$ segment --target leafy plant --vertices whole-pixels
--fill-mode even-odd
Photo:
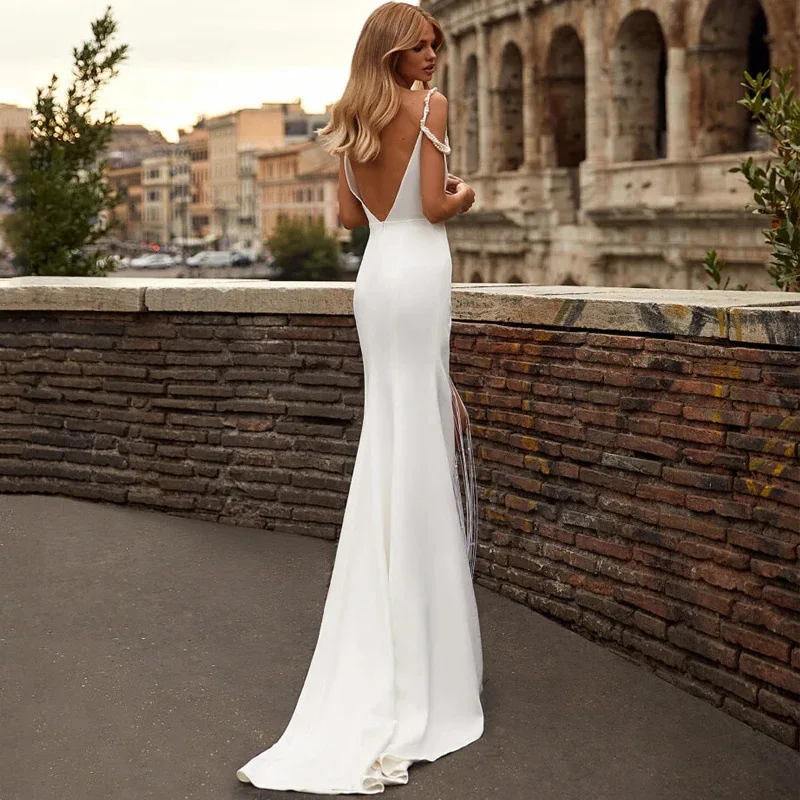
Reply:
[[[718,258],[717,250],[712,250],[707,252],[703,263],[706,274],[714,281],[714,285],[707,284],[707,288],[712,289],[719,289],[723,290],[727,289],[730,279],[730,275],[726,279],[724,285],[721,285],[722,272],[727,268],[728,264],[724,259]],[[742,291],[747,290],[747,284],[738,284],[736,289]]]
[[[265,244],[274,257],[274,266],[278,268],[278,280],[338,280],[342,277],[339,262],[340,249],[337,240],[326,231],[323,222],[306,223],[305,221],[291,219],[285,214],[280,214],[273,234],[267,239]]]
[[[764,167],[757,165],[751,156],[729,171],[743,174],[754,194],[754,208],[756,213],[771,217],[770,225],[763,233],[772,251],[768,271],[775,285],[784,291],[800,291],[800,105],[792,85],[792,68],[779,68],[772,71],[774,80],[761,73],[754,77],[745,72],[745,81],[742,85],[749,91],[739,103],[749,109],[757,123],[758,131],[770,137],[776,158],[768,160]]]
[[[4,232],[16,256],[16,263],[28,274],[76,276],[104,275],[113,268],[110,261],[85,252],[84,248],[101,240],[113,226],[109,213],[119,201],[105,179],[106,162],[103,156],[112,136],[116,115],[107,111],[102,119],[91,119],[99,92],[118,71],[118,66],[127,56],[127,45],[112,48],[111,41],[117,28],[109,5],[103,17],[91,23],[93,39],[73,50],[73,81],[62,104],[57,101],[58,76],[54,75],[46,89],[39,88],[31,120],[30,143],[12,139],[5,144],[2,154],[13,176],[14,211],[3,221]]]

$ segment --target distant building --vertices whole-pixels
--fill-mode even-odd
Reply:
[[[30,134],[31,109],[4,103],[0,103],[0,141],[5,141],[6,137],[13,136],[20,138],[29,138]]]
[[[316,131],[326,126],[330,119],[330,110],[317,114],[310,114],[303,111],[299,99],[294,103],[286,104],[284,128],[286,145],[299,141],[307,141],[315,135]]]
[[[244,109],[208,119],[205,123],[209,138],[209,162],[211,178],[211,229],[218,237],[221,248],[238,247],[260,249],[265,234],[261,229],[262,215],[258,212],[259,194],[257,186],[258,162],[261,153],[278,150],[287,145],[307,142],[315,137],[316,131],[325,126],[330,118],[330,108],[320,114],[305,113],[299,99],[292,102],[275,102],[263,103],[260,108]]]
[[[0,146],[10,138],[28,139],[30,135],[30,123],[31,113],[30,109],[0,102]],[[10,212],[13,199],[11,188],[12,177],[0,156],[0,218]],[[0,253],[5,247],[2,237],[2,230],[0,230]]]
[[[115,167],[130,166],[141,164],[142,160],[152,155],[161,148],[169,144],[159,131],[150,130],[140,124],[116,124],[113,129],[113,135],[107,149],[108,159]]]
[[[191,131],[179,130],[179,142],[187,147],[189,155],[191,181],[189,214],[190,222],[190,239],[204,239],[210,236],[212,213],[209,149],[209,133],[205,123],[205,119],[201,118]]]
[[[142,169],[140,165],[113,167],[107,171],[107,179],[109,184],[119,196],[120,201],[111,212],[111,218],[116,221],[116,227],[110,232],[111,236],[123,242],[134,243],[140,243],[143,239],[143,200]]]
[[[264,240],[274,232],[280,214],[310,223],[321,221],[329,232],[342,241],[350,236],[342,226],[338,214],[338,159],[327,153],[315,139],[291,144],[278,150],[259,153],[258,159],[258,186],[260,233]]]
[[[163,152],[170,145],[160,132],[151,130],[140,124],[118,124],[114,126],[112,138],[106,150],[107,168],[107,180],[120,197],[120,201],[109,216],[117,221],[117,226],[109,233],[112,237],[128,243],[140,243],[145,240],[159,242],[160,228],[147,227],[147,215],[151,215],[151,223],[164,212],[156,212],[154,202],[146,203],[143,173],[143,162]],[[161,191],[157,186],[151,186],[150,194]]]
[[[173,243],[176,238],[188,239],[190,235],[191,175],[191,165],[188,144],[169,144],[142,162],[142,188],[144,197],[143,206],[144,210],[143,231],[145,240],[163,246]]]
[[[256,148],[251,144],[241,145],[239,152],[239,179],[238,210],[237,214],[238,236],[241,246],[250,249],[261,250],[261,245],[257,214],[257,192],[256,188],[257,164]]]
[[[253,246],[252,236],[253,226],[240,224],[242,198],[240,181],[242,172],[241,153],[249,153],[251,148],[277,148],[284,144],[284,113],[283,104],[263,104],[261,108],[243,109],[207,119],[205,124],[208,131],[211,195],[211,227],[223,249],[238,245]],[[246,163],[250,157],[245,154],[244,158]]]

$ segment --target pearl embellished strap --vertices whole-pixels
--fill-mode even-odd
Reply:
[[[442,143],[425,124],[428,115],[430,98],[433,92],[437,91],[437,87],[432,87],[426,95],[423,116],[420,122],[420,129],[432,142],[438,150],[442,152],[446,155],[451,153],[447,131],[445,131],[445,143]]]

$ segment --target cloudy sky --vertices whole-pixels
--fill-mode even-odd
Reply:
[[[33,107],[37,88],[45,86],[54,72],[63,91],[69,83],[73,49],[91,38],[90,22],[102,16],[109,3],[118,25],[117,44],[129,44],[128,59],[102,96],[102,106],[118,111],[120,121],[160,129],[168,139],[177,140],[177,127],[191,127],[200,113],[216,114],[242,107],[301,99],[305,111],[320,112],[340,96],[348,77],[353,47],[366,18],[383,0],[0,0],[0,101]]]

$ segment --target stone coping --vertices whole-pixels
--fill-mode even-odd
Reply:
[[[526,325],[598,331],[688,336],[800,348],[800,292],[636,289],[598,286],[572,287],[523,284],[489,284],[453,283],[452,312],[453,320]],[[34,276],[0,279],[0,311],[192,312],[352,315],[354,282],[322,282],[215,279],[123,278],[73,278]]]

